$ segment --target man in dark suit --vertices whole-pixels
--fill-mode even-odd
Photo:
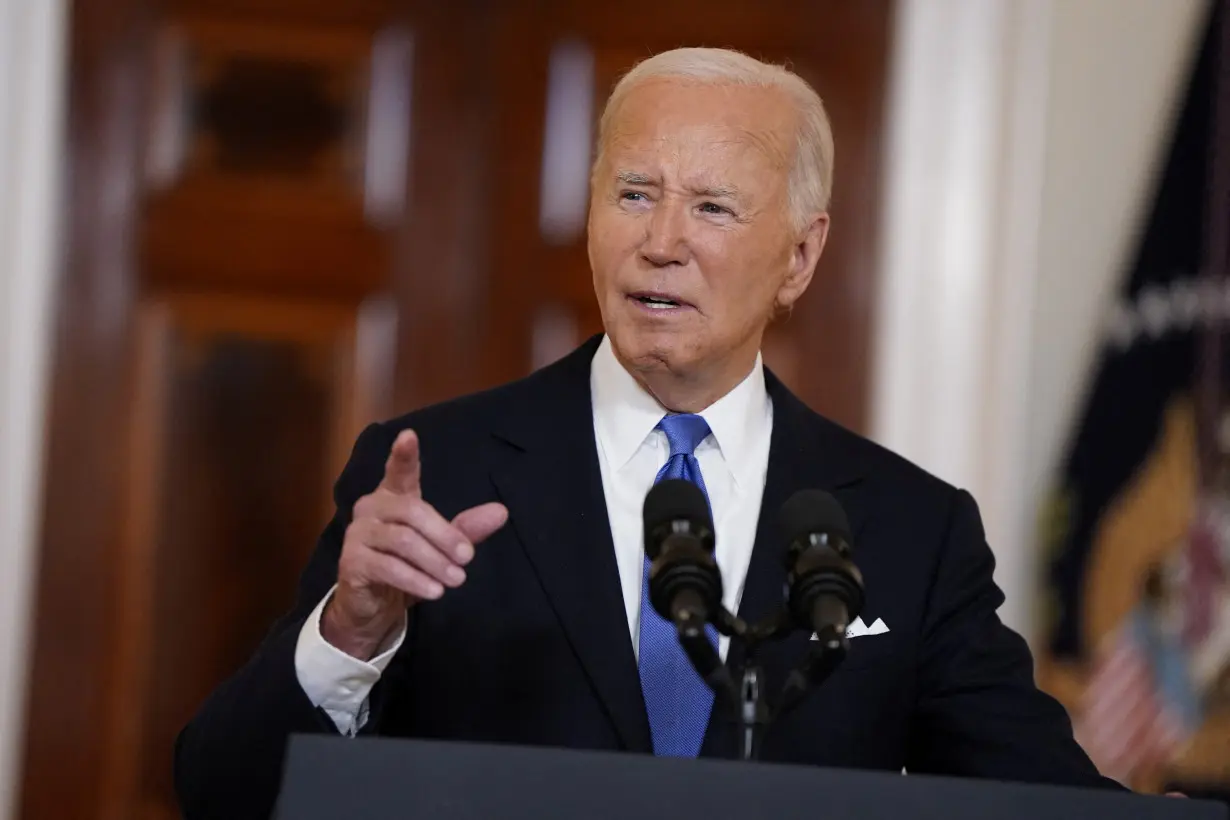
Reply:
[[[286,739],[297,731],[395,735],[622,750],[663,755],[732,756],[736,739],[660,617],[645,602],[640,507],[653,482],[669,475],[700,484],[713,511],[727,607],[754,621],[780,606],[785,571],[775,513],[794,491],[812,487],[832,492],[849,514],[868,597],[845,664],[765,737],[762,755],[769,760],[1083,785],[1106,785],[1074,741],[1064,709],[1034,687],[1029,649],[995,615],[1003,599],[992,579],[993,563],[972,498],[811,412],[762,366],[759,349],[767,322],[796,302],[811,280],[827,236],[833,145],[823,105],[796,75],[726,50],[682,49],[648,59],[620,81],[603,116],[592,182],[588,249],[606,331],[561,361],[518,382],[372,426],[361,435],[335,490],[337,510],[302,577],[298,601],[249,663],[215,692],[178,740],[175,776],[185,814],[194,820],[266,816],[275,799]],[[809,635],[799,634],[766,649],[761,657],[772,694],[806,649]],[[722,639],[718,649],[730,664],[738,653]]]

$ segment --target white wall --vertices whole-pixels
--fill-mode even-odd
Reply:
[[[0,819],[13,815],[19,773],[25,677],[28,666],[28,635],[38,514],[44,413],[50,340],[51,300],[57,258],[58,174],[61,163],[65,12],[63,0],[0,0],[0,569]]]
[[[1007,622],[1033,639],[1038,570],[1033,521],[1066,441],[1090,364],[1100,313],[1125,259],[1198,28],[1205,0],[900,0],[892,98],[872,426],[874,437],[978,497],[1008,602],[1001,612]]]

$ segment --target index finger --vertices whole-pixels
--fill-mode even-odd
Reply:
[[[399,434],[392,447],[386,463],[385,472],[380,487],[394,494],[421,497],[421,469],[419,443],[416,433],[412,430],[406,429]]]

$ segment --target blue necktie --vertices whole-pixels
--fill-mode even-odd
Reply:
[[[643,576],[640,616],[639,654],[639,671],[652,737],[654,754],[661,756],[696,757],[699,753],[713,704],[713,692],[696,672],[678,642],[674,625],[659,615],[650,602],[648,582],[650,561],[646,558]],[[671,455],[656,477],[655,483],[667,479],[684,479],[694,482],[709,499],[695,454],[696,448],[711,431],[707,423],[701,416],[687,414],[665,416],[656,428],[664,432],[670,447]],[[710,640],[716,643],[716,632],[711,624],[706,630]]]

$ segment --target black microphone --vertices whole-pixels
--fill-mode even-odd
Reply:
[[[675,624],[681,640],[704,635],[704,625],[719,614],[722,598],[722,580],[714,555],[714,530],[708,503],[698,486],[686,480],[668,479],[657,483],[646,496],[643,511],[645,551],[651,563],[649,574],[649,592],[652,605],[661,616]]]
[[[649,593],[652,606],[664,618],[674,623],[678,640],[693,667],[720,700],[727,703],[737,703],[738,691],[731,675],[705,631],[705,624],[711,620],[718,622],[723,616],[721,575],[714,556],[714,530],[707,500],[698,486],[686,480],[670,479],[657,483],[646,496],[643,511],[645,550],[651,563],[649,573]]]
[[[860,615],[864,602],[864,586],[861,574],[851,559],[851,536],[847,518],[840,505],[832,495],[819,490],[803,490],[794,494],[782,507],[779,521],[788,544],[787,561],[788,614],[798,627],[813,633],[824,650],[840,650],[839,657],[848,647],[846,632],[849,622]]]

